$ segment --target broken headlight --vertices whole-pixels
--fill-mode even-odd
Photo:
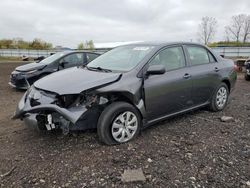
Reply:
[[[108,101],[108,99],[106,97],[97,95],[98,94],[85,94],[85,98],[84,105],[88,107],[90,107],[94,105],[102,105],[107,103]]]
[[[25,96],[25,100],[26,102],[27,98],[32,98],[32,97],[34,94],[36,90],[34,86],[32,84],[31,88],[30,86],[26,92]]]
[[[64,95],[59,97],[59,103],[58,105],[63,107],[66,108],[77,106],[80,106],[91,107],[94,105],[102,105],[108,102],[108,99],[102,96],[98,96],[97,94],[89,93],[82,93],[78,95]]]
[[[28,88],[26,92],[26,95],[27,97],[34,88],[33,84],[32,86]]]
[[[33,86],[31,86],[28,90],[25,97],[25,103],[28,98],[30,102],[30,104],[32,107],[35,106],[42,104],[55,104],[56,102],[56,94],[52,92],[46,91],[39,89],[38,89]]]
[[[78,100],[79,96],[77,95],[60,95],[62,96],[58,96],[57,105],[61,107],[66,108],[73,106],[77,106],[75,104],[79,99]]]

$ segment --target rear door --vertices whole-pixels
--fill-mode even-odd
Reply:
[[[198,45],[185,45],[185,50],[188,61],[190,68],[190,73],[192,77],[193,82],[192,97],[192,101],[194,102],[194,106],[203,104],[207,102],[211,97],[215,89],[218,85],[219,82],[220,84],[220,76],[219,72],[220,72],[222,67],[221,66],[217,61],[210,51],[203,47]]]
[[[161,64],[165,66],[166,70],[165,74],[157,75],[150,75],[144,82],[145,101],[148,120],[154,120],[165,116],[185,109],[189,107],[190,105],[192,82],[191,78],[189,77],[188,68],[186,67],[186,63],[182,46],[174,46],[172,47],[168,47],[162,50],[150,61],[148,66],[156,64]]]

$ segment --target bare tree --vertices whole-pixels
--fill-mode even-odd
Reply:
[[[228,38],[230,38],[234,41],[239,42],[240,40],[240,38],[242,34],[243,26],[246,15],[242,14],[238,14],[240,15],[236,15],[232,17],[231,24],[225,27],[226,35],[227,33]]]
[[[82,41],[80,44],[79,43],[77,48],[78,50],[82,50],[86,47],[85,46],[83,43]]]
[[[94,44],[93,40],[88,40],[90,41],[86,41],[86,45],[87,49],[94,50],[95,46],[94,48]]]
[[[225,29],[225,40],[226,42],[230,42],[230,35],[229,31]]]
[[[250,15],[245,15],[244,22],[242,27],[243,27],[242,32],[241,36],[242,34],[242,42],[245,43],[246,43],[250,35]]]
[[[202,17],[201,23],[199,25],[199,34],[200,38],[205,45],[207,45],[211,40],[214,36],[216,31],[217,23],[216,19],[215,18],[206,16],[207,17]]]

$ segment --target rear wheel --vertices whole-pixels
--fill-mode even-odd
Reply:
[[[135,138],[138,134],[140,130],[141,124],[141,117],[137,109],[130,104],[125,102],[114,102],[104,109],[98,121],[97,130],[98,135],[101,141],[108,145],[118,144],[127,142]]]
[[[221,83],[218,87],[212,98],[211,102],[209,107],[211,111],[220,111],[224,109],[227,103],[229,94],[229,90],[226,84],[225,83]]]

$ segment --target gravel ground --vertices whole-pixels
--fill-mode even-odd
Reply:
[[[95,131],[79,132],[64,136],[59,133],[38,133],[25,127],[22,122],[18,120],[14,121],[10,119],[15,109],[16,105],[23,93],[10,88],[8,84],[9,74],[17,64],[11,63],[0,63],[0,104],[1,108],[0,115],[0,187],[136,187],[250,187],[250,82],[243,80],[243,75],[239,75],[236,87],[231,96],[230,103],[223,112],[215,113],[208,112],[204,109],[176,117],[148,128],[136,139],[129,143],[116,146],[105,146],[99,142]],[[144,176],[141,181],[126,182],[121,178],[124,172],[131,170],[139,170],[139,176]],[[221,122],[220,118],[225,115],[234,117],[233,121],[227,122]],[[135,180],[138,171],[133,171]]]

